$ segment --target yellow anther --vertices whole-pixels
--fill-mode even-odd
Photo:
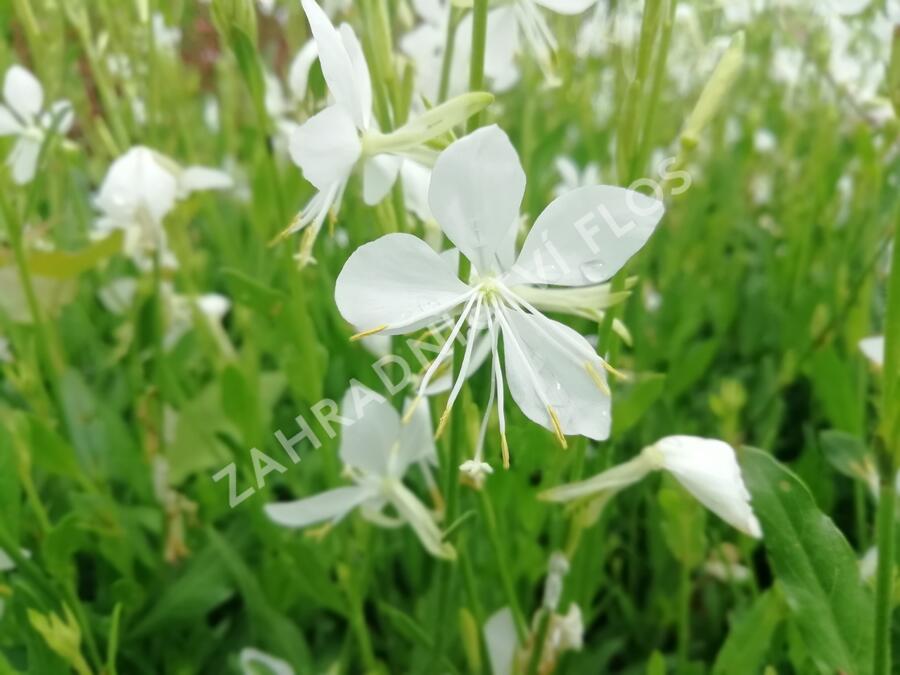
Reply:
[[[630,379],[628,375],[620,371],[615,368],[605,360],[601,359],[601,362],[605,370],[617,378],[623,381],[626,381]]]
[[[379,326],[356,334],[350,337],[350,341],[354,342],[366,337],[379,333],[388,328],[388,324],[383,324]]]
[[[584,367],[587,372],[595,384],[602,392],[608,396],[610,396],[611,392],[607,383],[597,371],[590,362],[585,362]]]
[[[267,245],[271,247],[276,245],[295,232],[299,225],[299,221],[302,216],[302,212],[300,212],[292,219],[289,225],[272,239]]]
[[[332,523],[327,523],[322,526],[317,528],[307,529],[304,533],[306,537],[316,541],[320,541],[324,539],[332,529]]]
[[[567,449],[567,442],[564,434],[563,434],[560,422],[555,410],[552,406],[548,404],[547,409],[550,416],[553,428],[558,441],[563,449]]]
[[[451,408],[446,408],[442,414],[435,434],[435,439],[439,439],[443,433],[450,418]]]

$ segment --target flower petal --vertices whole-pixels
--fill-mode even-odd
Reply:
[[[878,368],[882,368],[884,364],[885,350],[885,336],[872,336],[860,340],[859,347],[863,354]]]
[[[41,142],[26,136],[21,136],[15,143],[7,161],[12,173],[13,181],[20,186],[29,183],[34,177],[41,148]]]
[[[278,524],[288,527],[300,528],[326,521],[336,522],[340,520],[355,507],[370,499],[373,495],[373,491],[369,488],[354,485],[336,488],[307,498],[289,502],[274,503],[266,505],[265,511],[269,518]]]
[[[389,461],[400,436],[400,418],[397,412],[386,398],[360,384],[352,384],[345,394],[341,404],[341,415],[347,422],[343,428],[340,444],[339,455],[346,465],[359,468],[378,476],[387,476]]]
[[[513,671],[513,662],[518,643],[513,615],[509,607],[504,607],[496,612],[486,621],[483,631],[491,668],[491,672],[495,675],[510,675]]]
[[[669,436],[658,441],[650,448],[660,452],[663,467],[672,473],[679,482],[705,506],[737,529],[753,537],[759,538],[762,534],[760,525],[750,505],[750,496],[742,477],[741,470],[732,447],[723,441],[690,436]]]
[[[399,157],[385,154],[381,154],[370,158],[365,162],[363,178],[363,190],[365,203],[371,206],[380,203],[391,189],[396,181],[403,160]]]
[[[482,273],[500,267],[495,259],[497,250],[511,228],[517,225],[519,209],[525,189],[525,176],[515,150],[504,132],[496,124],[478,130],[452,144],[439,156],[433,169],[429,198],[431,211],[447,236]]]
[[[552,431],[557,429],[547,405],[555,411],[562,434],[583,435],[596,440],[604,440],[609,437],[611,422],[611,398],[598,381],[604,374],[603,363],[585,338],[567,326],[542,316],[504,310],[505,320],[500,320],[504,342],[506,376],[513,399],[529,419]]]
[[[649,238],[664,212],[663,204],[658,200],[624,188],[598,185],[579,188],[556,199],[538,217],[512,269],[512,276],[525,283],[577,286],[600,283],[612,277]]]
[[[397,233],[387,235],[360,247],[351,255],[337,279],[335,290],[335,301],[342,316],[355,327],[368,330],[382,327],[385,334],[405,333],[427,325],[465,300],[470,289],[453,274],[437,254],[422,240],[409,234]]]
[[[400,172],[403,188],[404,198],[407,208],[415,214],[423,222],[434,220],[428,204],[428,193],[431,177],[431,169],[421,163],[406,159],[402,164]]]
[[[396,476],[402,476],[409,465],[420,460],[424,460],[433,465],[437,465],[437,453],[429,405],[426,401],[419,401],[409,419],[400,429],[398,455],[393,469]],[[407,405],[412,405],[412,401],[408,401]]]
[[[352,66],[356,93],[358,98],[359,112],[361,123],[361,129],[368,129],[371,123],[372,109],[372,89],[370,75],[364,53],[356,34],[348,24],[342,23],[339,29],[340,35]]]
[[[506,91],[516,84],[520,75],[518,66],[516,62],[516,56],[520,48],[520,31],[515,9],[512,5],[498,7],[490,11],[488,15],[488,33],[491,38],[487,41],[485,57],[485,74],[492,81],[493,90],[501,93]],[[471,35],[471,25],[464,27],[460,26],[460,30],[468,30]],[[465,18],[470,19],[471,13]]]
[[[304,99],[307,91],[309,75],[312,65],[318,58],[318,48],[315,40],[309,40],[298,52],[291,63],[288,73],[288,85],[291,95],[295,100],[299,101]]]
[[[596,4],[597,0],[534,0],[535,4],[539,5],[549,10],[560,14],[569,15],[579,14]]]
[[[388,494],[389,501],[397,510],[403,520],[410,525],[428,552],[437,557],[451,560],[456,558],[456,552],[452,545],[442,540],[442,534],[433,517],[426,507],[411,491],[398,481],[393,481]]]
[[[228,173],[220,170],[202,166],[189,166],[182,171],[178,177],[179,195],[184,197],[195,191],[231,189],[234,185],[234,181]]]
[[[174,206],[177,193],[177,181],[174,175],[159,163],[154,152],[147,147],[137,146],[130,149],[123,155],[115,160],[109,169],[99,191],[96,201],[97,206],[111,217],[133,218],[136,210],[143,208],[148,212],[156,223],[160,223],[165,216]]]
[[[15,117],[6,106],[0,104],[0,136],[16,134],[21,133],[23,129],[22,125]]]
[[[641,454],[625,462],[604,471],[592,477],[582,481],[562,485],[546,490],[539,495],[540,499],[548,501],[563,502],[620,490],[633,484],[645,477],[648,473],[656,468],[646,455]]]
[[[43,89],[40,83],[29,70],[15,63],[6,72],[3,89],[4,99],[11,110],[26,122],[36,117],[43,106]]]
[[[309,22],[311,30],[317,44],[319,59],[329,90],[338,104],[346,108],[352,116],[352,120],[359,129],[364,129],[365,127],[356,69],[346,44],[325,13],[314,0],[302,0],[302,6]]]
[[[301,168],[305,178],[319,190],[325,190],[328,186],[347,179],[360,156],[362,148],[357,130],[347,111],[342,106],[334,105],[321,111],[295,130],[290,139],[289,149],[292,160]]]
[[[242,675],[294,675],[294,671],[290,664],[283,660],[274,657],[259,650],[252,648],[243,648],[240,653],[240,662]],[[263,668],[262,672],[259,667]]]

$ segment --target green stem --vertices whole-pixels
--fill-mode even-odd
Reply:
[[[896,508],[896,490],[894,478],[887,476],[881,481],[877,519],[877,550],[878,554],[875,613],[875,642],[873,675],[889,675],[891,664],[891,617],[893,606],[894,544],[894,528]]]
[[[488,0],[474,0],[472,32],[472,48],[469,79],[469,90],[473,92],[484,90],[484,67],[487,32],[487,18]],[[470,133],[479,127],[481,123],[481,113],[471,116],[466,129]]]
[[[445,39],[445,47],[442,62],[438,98],[438,103],[442,103],[447,99],[450,83],[450,75],[455,48],[455,43],[456,31],[458,22],[456,9],[452,3],[449,3],[447,29]]]
[[[546,608],[542,608],[538,628],[536,635],[534,644],[527,668],[526,675],[538,675],[540,664],[549,629],[552,612]]]
[[[677,674],[682,675],[687,672],[690,638],[690,612],[691,578],[689,566],[682,564],[680,570],[678,606]]]

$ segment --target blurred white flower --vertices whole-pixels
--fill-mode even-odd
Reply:
[[[432,460],[436,455],[428,406],[418,406],[411,414],[408,424],[401,424],[400,416],[385,398],[359,384],[353,384],[345,395],[341,405],[342,434],[339,451],[346,473],[354,484],[329,490],[314,496],[294,501],[266,505],[266,513],[276,523],[289,527],[300,528],[323,522],[337,523],[355,508],[360,508],[362,516],[378,525],[394,527],[406,524],[412,528],[428,552],[435,556],[450,559],[455,558],[455,551],[450,544],[442,541],[442,534],[432,515],[418,497],[403,484],[402,478],[413,463]],[[387,515],[383,510],[390,505],[396,510],[397,517]]]
[[[174,258],[167,252],[165,231],[162,225],[164,219],[174,206],[177,200],[185,198],[195,191],[211,189],[226,189],[232,187],[233,181],[229,175],[219,170],[197,166],[182,168],[172,160],[146,147],[136,145],[112,163],[94,200],[100,215],[94,224],[94,236],[102,237],[117,229],[124,232],[124,252],[140,264],[147,264],[147,255],[159,250],[164,266],[174,266]]]
[[[165,21],[165,16],[160,12],[154,12],[151,19],[154,42],[156,47],[168,51],[176,51],[180,45],[182,36],[181,28],[168,26]]]
[[[318,191],[280,237],[308,228],[297,258],[303,265],[311,262],[312,245],[327,215],[338,210],[348,181],[358,165],[362,164],[364,201],[370,205],[378,204],[392,188],[405,160],[428,164],[433,160],[435,152],[424,146],[426,141],[441,135],[485,106],[492,98],[486,94],[466,94],[413,119],[401,128],[386,135],[381,133],[373,116],[372,87],[368,67],[359,41],[349,24],[343,24],[336,30],[325,13],[314,0],[301,0],[314,37],[323,73],[334,102],[292,132],[289,148],[293,161],[300,167],[305,177]]]
[[[885,337],[883,336],[871,336],[860,340],[859,347],[862,352],[869,361],[875,366],[880,369],[884,366],[885,343]]]
[[[296,116],[297,107],[306,97],[310,69],[318,58],[318,49],[315,40],[311,39],[298,51],[291,63],[288,73],[287,92],[279,79],[273,73],[265,72],[265,93],[264,104],[267,112],[275,123],[277,134],[275,139],[276,149],[280,152],[287,152],[291,137],[300,126]]]
[[[581,170],[571,158],[560,156],[555,159],[555,165],[561,181],[555,186],[553,193],[555,197],[559,197],[578,188],[590,185],[597,185],[600,181],[600,169],[594,162],[589,163]]]
[[[10,349],[10,344],[8,340],[0,335],[0,363],[10,363],[14,360]]]
[[[15,569],[15,564],[5,551],[2,549],[0,549],[0,572],[6,572]]]
[[[609,367],[584,337],[562,323],[546,318],[526,297],[544,285],[561,286],[554,293],[581,295],[584,289],[610,279],[647,240],[664,212],[661,202],[628,189],[606,186],[585,186],[554,201],[537,219],[517,257],[514,250],[526,177],[507,135],[496,126],[483,128],[447,147],[435,164],[429,195],[431,210],[447,237],[472,264],[471,278],[460,281],[453,265],[418,238],[408,234],[389,234],[359,248],[348,260],[336,281],[335,300],[343,317],[362,331],[357,337],[379,333],[400,335],[440,323],[445,316],[463,308],[446,341],[420,383],[417,401],[450,354],[456,337],[469,321],[461,376],[454,384],[437,432],[443,429],[471,362],[477,332],[487,329],[492,344],[492,395],[496,393],[504,465],[508,465],[503,398],[504,369],[513,398],[528,418],[554,432],[565,447],[565,434],[578,434],[601,440],[608,437],[610,426],[610,399],[604,373]],[[500,367],[498,341],[503,336],[506,369]]]
[[[194,325],[196,317],[203,318],[219,339],[225,336],[221,324],[231,307],[231,302],[227,297],[214,293],[200,295],[195,297],[183,295],[177,292],[171,282],[165,281],[160,284],[161,301],[166,329],[163,345],[166,350],[173,348],[178,342]],[[129,277],[122,277],[111,282],[99,290],[98,295],[106,310],[118,315],[125,314],[132,307],[137,293],[138,285],[137,280]]]
[[[759,128],[754,133],[753,141],[754,143],[754,149],[759,153],[769,153],[775,150],[778,142],[777,138],[771,130],[764,128]]]
[[[65,100],[56,101],[45,109],[43,87],[31,72],[15,63],[6,72],[3,85],[3,101],[0,105],[0,136],[13,135],[17,137],[7,160],[14,182],[19,185],[28,184],[34,177],[41,148],[48,132],[56,125],[56,133],[63,136],[69,132],[74,120],[71,104]]]
[[[541,499],[560,502],[594,496],[610,491],[618,491],[639,481],[649,473],[656,470],[665,470],[671,473],[677,481],[705,506],[741,532],[757,538],[762,536],[760,525],[750,505],[750,495],[745,485],[733,448],[723,441],[690,436],[669,436],[644,449],[637,457],[586,480],[556,487],[542,493]]]
[[[493,675],[513,675],[516,658],[516,652],[518,648],[518,642],[513,615],[509,607],[504,607],[491,615],[485,623],[483,630],[485,642]]]
[[[240,653],[240,663],[242,675],[294,675],[294,670],[286,661],[279,659],[254,648],[243,648]]]

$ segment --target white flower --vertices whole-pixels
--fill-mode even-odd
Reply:
[[[164,264],[173,262],[166,259],[166,237],[162,224],[165,217],[173,208],[177,200],[186,198],[191,192],[208,189],[224,189],[232,187],[232,179],[224,172],[200,166],[182,168],[172,160],[146,147],[136,145],[112,163],[95,198],[95,205],[101,213],[94,226],[95,236],[102,237],[117,229],[125,231],[124,252],[139,262],[148,254],[159,249],[163,253]]]
[[[598,166],[594,163],[587,164],[583,169],[579,169],[578,165],[570,158],[561,156],[556,158],[555,165],[561,181],[556,185],[553,192],[555,197],[560,197],[566,193],[581,187],[598,184],[600,181],[600,171]]]
[[[638,482],[651,471],[664,469],[672,474],[678,482],[705,506],[738,530],[757,538],[762,536],[760,525],[750,505],[750,495],[745,485],[733,448],[723,441],[689,436],[669,436],[644,449],[637,457],[586,480],[553,488],[543,493],[540,498],[551,501],[567,501],[596,495],[609,491],[617,491]]]
[[[202,318],[220,341],[227,341],[221,323],[231,306],[230,300],[225,296],[213,293],[192,297],[177,293],[170,281],[165,281],[160,284],[161,302],[163,309],[166,330],[162,344],[166,350],[172,349],[185,334],[194,326],[196,316]],[[124,314],[132,307],[137,291],[137,281],[132,278],[124,277],[116,280],[101,288],[98,294],[101,302],[108,311],[118,315]]]
[[[9,340],[0,336],[0,363],[11,363],[13,360],[12,354],[10,350],[10,345]]]
[[[620,187],[590,186],[575,190],[554,201],[537,219],[516,258],[515,242],[526,179],[515,150],[504,132],[492,125],[455,142],[441,154],[434,168],[429,198],[432,213],[448,238],[472,264],[472,276],[465,282],[456,277],[456,269],[418,237],[402,233],[386,235],[359,248],[349,259],[337,279],[335,297],[339,312],[353,325],[364,330],[359,334],[404,334],[438,323],[444,315],[463,309],[447,339],[419,386],[419,397],[453,349],[454,340],[468,321],[468,333],[462,371],[467,374],[478,331],[488,330],[492,347],[492,394],[496,392],[504,465],[508,462],[503,409],[504,371],[514,400],[529,419],[555,432],[561,444],[565,445],[564,434],[578,434],[601,440],[608,437],[610,428],[610,400],[604,372],[607,366],[586,339],[565,325],[545,317],[526,297],[537,284],[576,288],[572,292],[610,279],[647,240],[664,212],[660,201]],[[461,378],[455,382],[439,427],[443,428],[462,384]],[[498,344],[501,334],[505,348],[505,368],[501,370]],[[559,287],[552,292],[563,295],[569,290]]]
[[[164,15],[160,12],[154,12],[151,20],[154,42],[158,48],[169,51],[173,51],[177,49],[181,42],[182,34],[180,28],[176,27],[170,27],[166,24]]]
[[[370,205],[378,204],[392,188],[405,160],[428,164],[433,160],[434,152],[422,144],[441,135],[485,106],[492,98],[487,94],[467,94],[434,109],[387,135],[380,133],[373,115],[373,92],[368,67],[359,41],[349,24],[343,24],[336,30],[325,13],[314,0],[302,0],[302,5],[311,27],[324,77],[334,102],[295,130],[291,137],[289,149],[292,159],[301,169],[305,177],[318,191],[281,236],[309,227],[298,257],[302,264],[311,261],[311,247],[327,215],[338,210],[346,185],[358,164],[362,164],[364,201]]]
[[[485,643],[487,650],[491,667],[491,672],[495,675],[512,675],[518,647],[518,642],[513,615],[509,607],[504,607],[490,616],[486,622],[483,629]]]
[[[32,73],[20,65],[14,64],[7,70],[3,85],[3,102],[0,106],[0,136],[13,135],[17,137],[7,161],[15,183],[21,185],[30,182],[34,176],[41,147],[48,132],[56,125],[56,132],[61,135],[67,134],[74,120],[70,102],[64,100],[56,101],[44,110],[44,94],[42,86]]]
[[[451,559],[456,555],[451,545],[443,541],[441,532],[425,505],[403,484],[402,477],[413,463],[432,460],[436,455],[427,406],[419,406],[412,414],[409,424],[402,424],[398,413],[383,397],[361,385],[353,384],[345,395],[340,409],[344,426],[339,451],[346,472],[353,481],[353,485],[332,489],[314,496],[290,502],[271,504],[266,507],[266,512],[273,521],[284,526],[300,528],[327,521],[336,524],[353,509],[360,508],[363,516],[378,525],[395,526],[405,523],[412,527],[425,548],[435,556]],[[388,504],[396,510],[398,518],[394,518],[382,512]]]
[[[884,364],[885,344],[885,337],[883,336],[871,336],[860,340],[859,347],[862,352],[870,362],[878,368],[882,368]]]
[[[279,659],[254,648],[243,648],[240,653],[240,663],[242,675],[294,675],[294,670],[286,661]]]

